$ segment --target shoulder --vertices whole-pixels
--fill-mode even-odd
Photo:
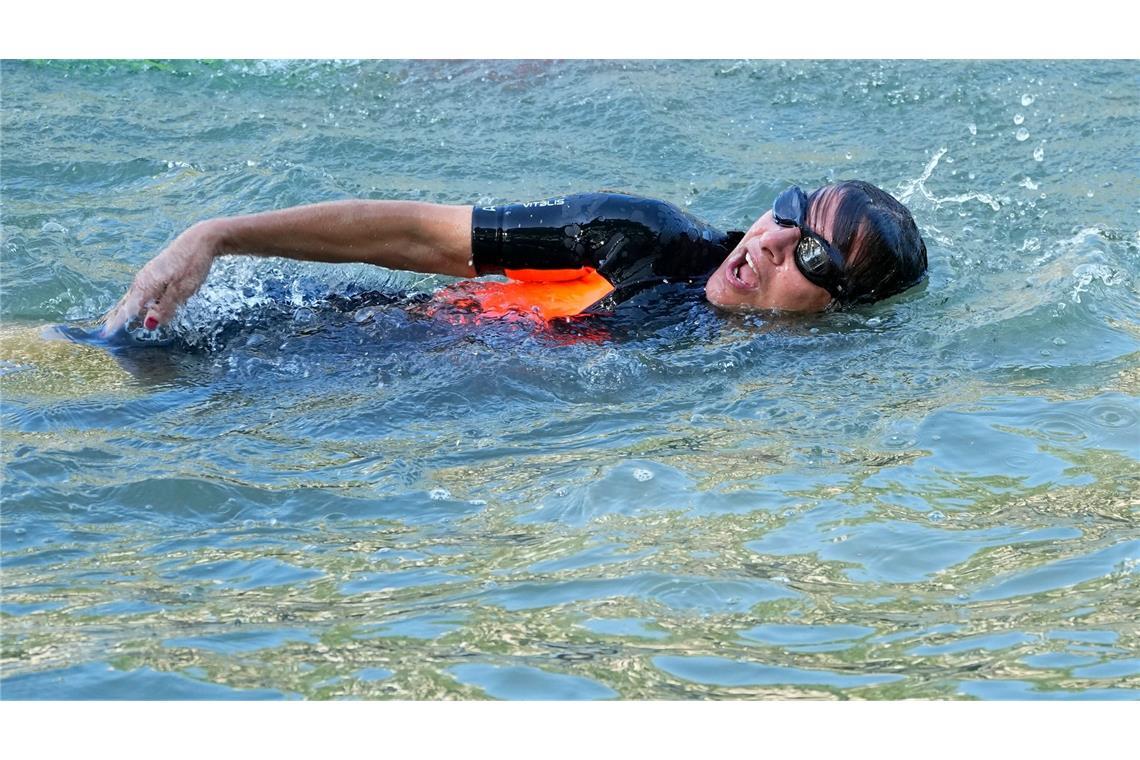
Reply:
[[[627,193],[606,190],[566,196],[564,201],[567,205],[580,210],[588,210],[601,213],[610,218],[623,218],[641,221],[646,223],[659,222],[670,222],[685,215],[683,211],[675,205],[663,200]]]

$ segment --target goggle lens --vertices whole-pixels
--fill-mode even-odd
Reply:
[[[832,262],[830,257],[820,241],[813,237],[804,236],[797,247],[797,253],[802,264],[807,270],[818,277],[822,277],[832,269]]]
[[[826,289],[837,299],[842,299],[844,288],[844,264],[842,255],[827,244],[806,226],[805,220],[808,201],[806,193],[798,187],[794,186],[782,192],[775,199],[772,209],[774,221],[781,227],[794,227],[800,229],[800,240],[796,248],[796,264],[804,276],[815,284]]]

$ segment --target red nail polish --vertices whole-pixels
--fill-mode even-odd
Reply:
[[[144,325],[147,330],[153,330],[157,328],[158,324],[158,319],[152,316],[148,316],[145,321]]]

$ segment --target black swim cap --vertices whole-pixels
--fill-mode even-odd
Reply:
[[[809,198],[809,215],[817,225],[820,208],[818,202],[822,197],[825,206],[835,205],[835,213],[829,241],[846,257],[847,296],[844,303],[872,302],[884,299],[908,289],[922,280],[927,270],[927,253],[925,244],[908,209],[890,194],[867,182],[848,180],[816,190]]]

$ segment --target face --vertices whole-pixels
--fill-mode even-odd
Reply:
[[[777,225],[770,209],[752,225],[738,245],[709,279],[706,286],[706,298],[716,306],[732,311],[777,310],[799,312],[820,312],[833,301],[829,292],[807,280],[796,265],[795,252],[801,233],[797,228]],[[829,240],[835,213],[835,204],[827,202],[832,199],[826,191],[815,202],[810,225],[824,240]]]

